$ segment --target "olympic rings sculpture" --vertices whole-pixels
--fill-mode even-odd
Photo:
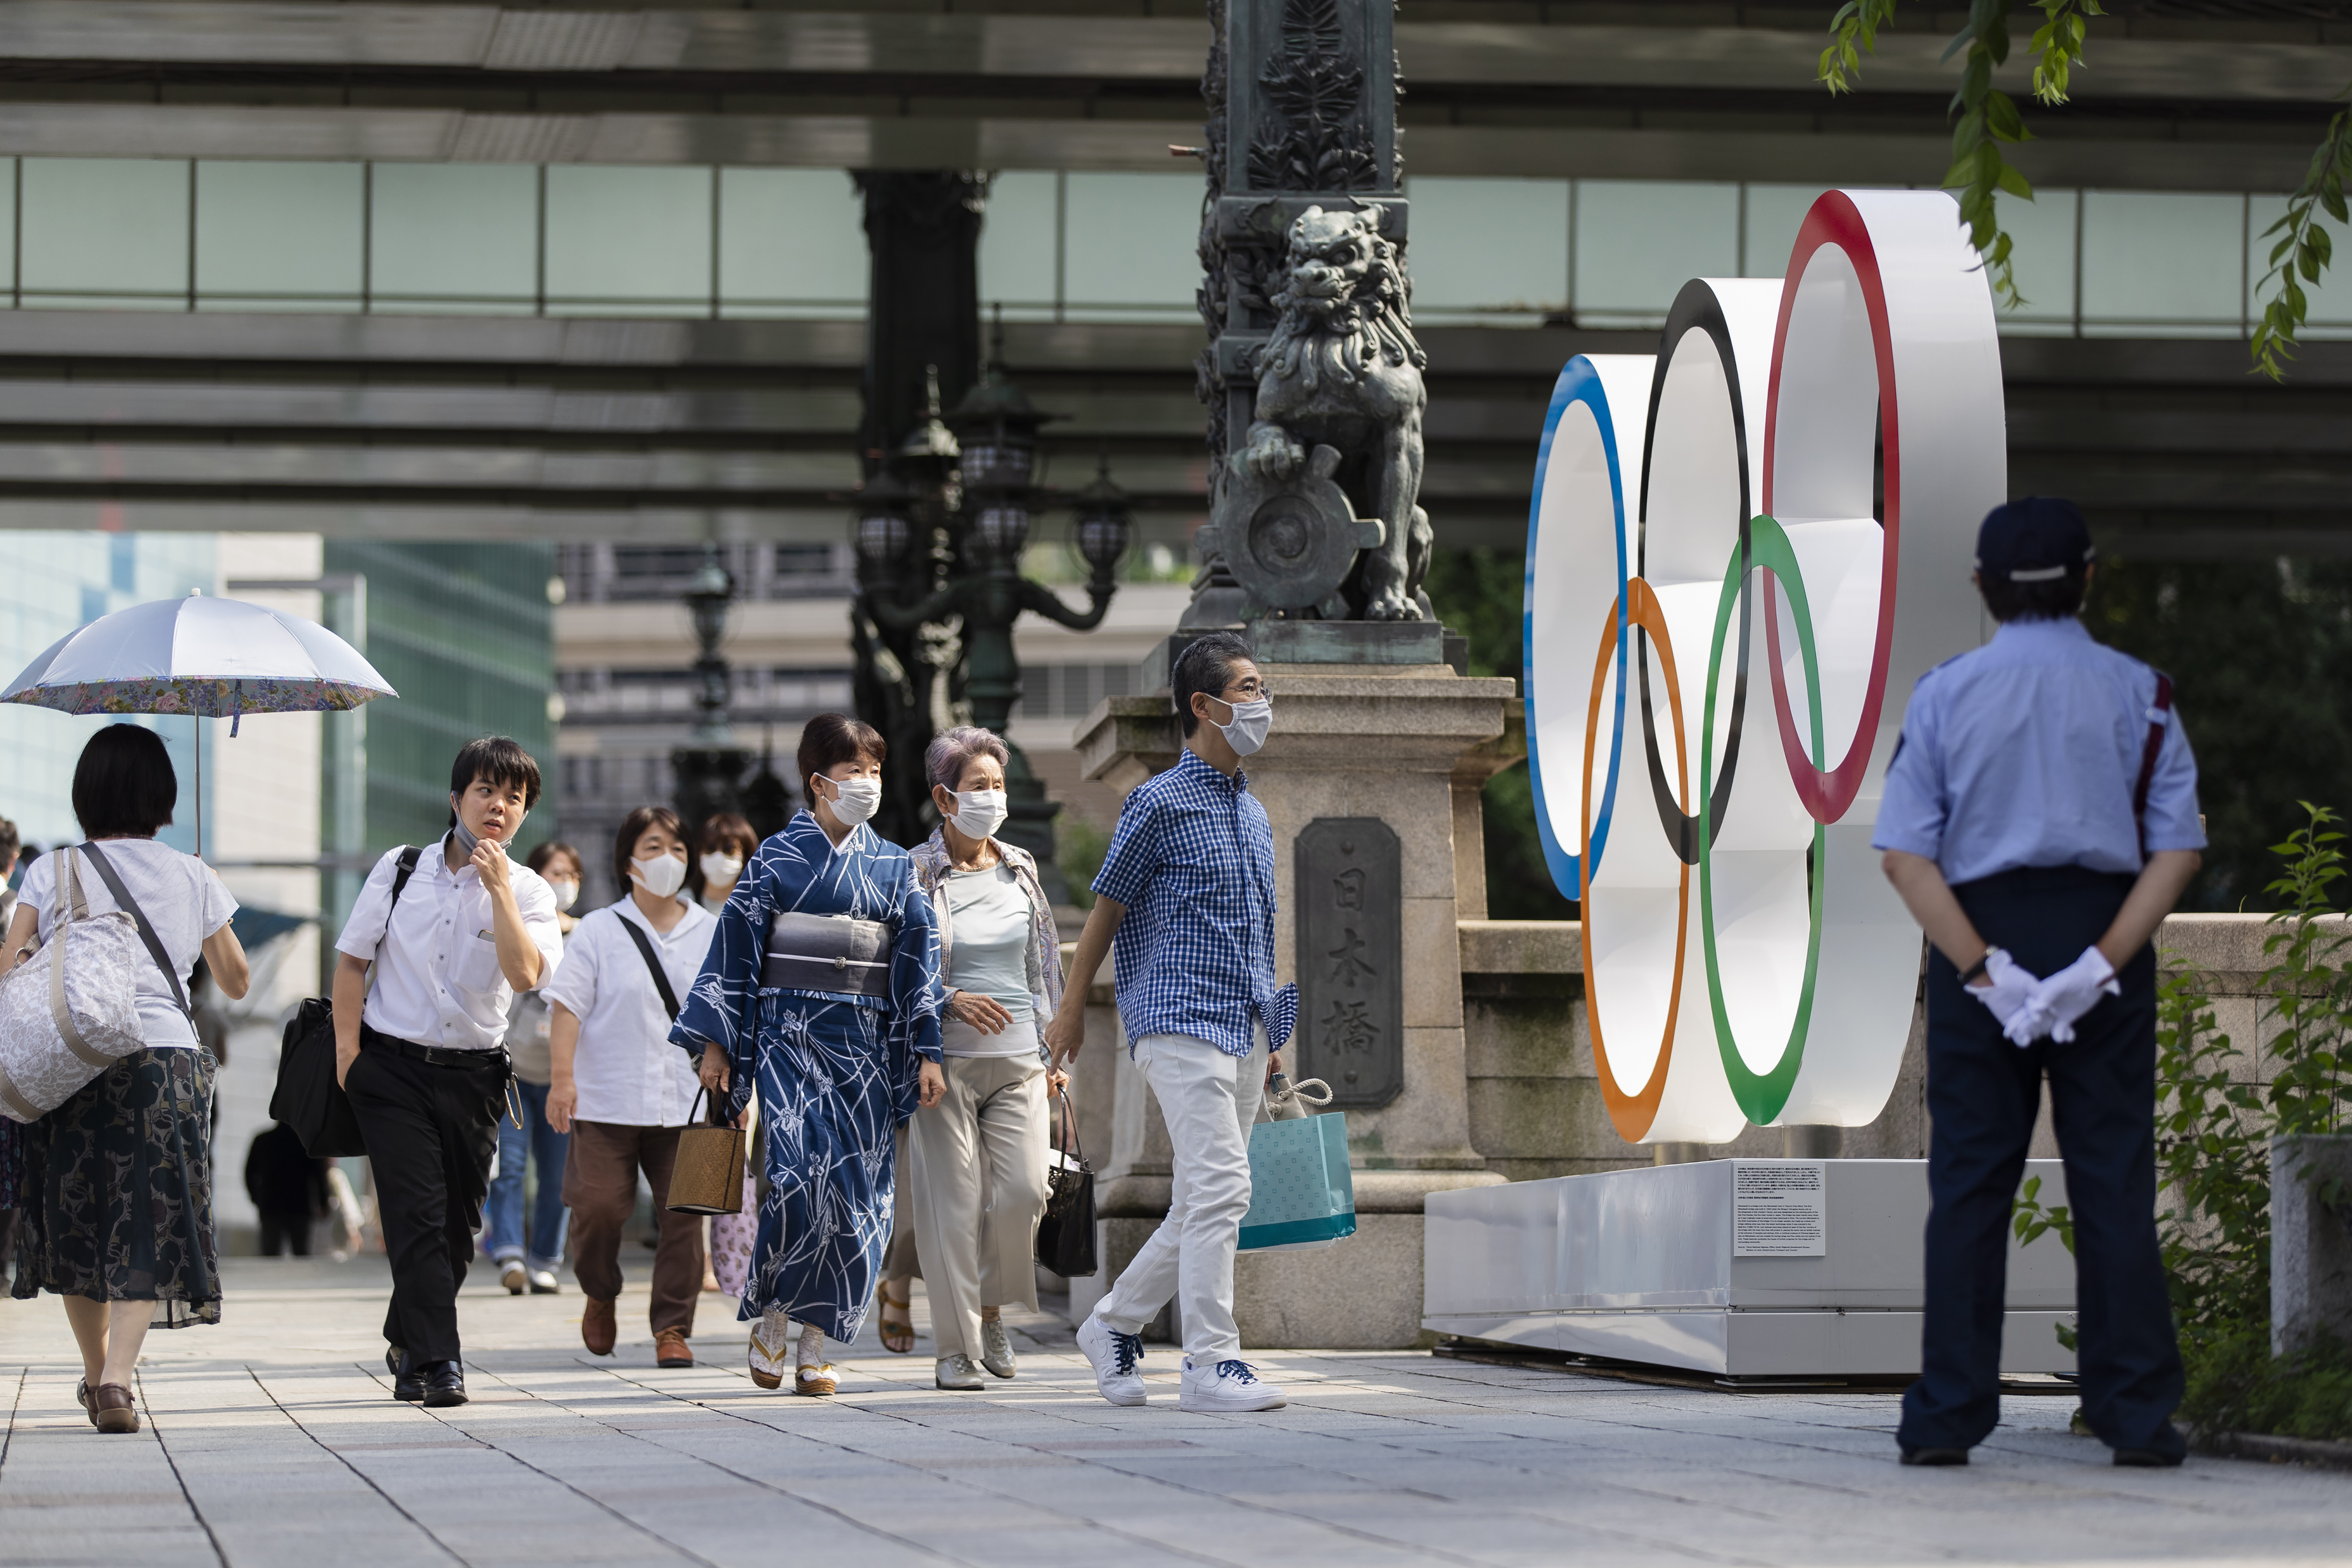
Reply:
[[[1897,1075],[1916,999],[1921,940],[1868,845],[1910,687],[1928,668],[1983,640],[1969,574],[1976,525],[2006,494],[2003,389],[1990,294],[1950,197],[1936,192],[1832,191],[1809,210],[1782,279],[1694,279],[1674,301],[1656,355],[1577,356],[1559,374],[1545,422],[1531,500],[1524,611],[1528,731],[1539,837],[1555,883],[1580,906],[1590,1032],[1605,1105],[1619,1133],[1631,1142],[1728,1142],[1745,1123],[1856,1126],[1877,1117]]]

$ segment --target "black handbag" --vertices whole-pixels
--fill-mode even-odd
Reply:
[[[1038,1264],[1065,1278],[1088,1278],[1097,1271],[1094,1175],[1079,1147],[1071,1101],[1066,1088],[1058,1098],[1061,1119],[1049,1180],[1047,1205],[1037,1229],[1034,1252]]]
[[[304,999],[284,1031],[277,1083],[269,1107],[269,1114],[293,1130],[312,1159],[366,1155],[367,1150],[353,1108],[336,1074],[336,1042],[331,1000],[326,996]],[[404,848],[397,865],[386,923],[418,861],[419,847]]]

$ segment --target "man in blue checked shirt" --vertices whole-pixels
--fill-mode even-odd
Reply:
[[[2154,1219],[2155,931],[2200,865],[2196,766],[2163,676],[2093,640],[2078,620],[2095,554],[2081,512],[2066,500],[2028,497],[1992,510],[1979,531],[1976,584],[1999,629],[1990,643],[1927,672],[1912,695],[1873,835],[1886,873],[1927,936],[1927,1100],[1932,1121],[1921,1379],[1906,1390],[1897,1438],[1904,1464],[1959,1465],[1997,1424],[2009,1221],[2046,1075],[2075,1238],[2084,1416],[2121,1466],[2178,1466],[2186,1446],[2169,1419],[2184,1389]]]
[[[1241,1359],[1234,1310],[1234,1268],[1241,1220],[1251,1204],[1248,1133],[1297,1014],[1297,986],[1275,984],[1275,861],[1270,823],[1239,764],[1262,746],[1271,723],[1271,700],[1246,643],[1233,633],[1213,633],[1188,645],[1171,670],[1172,694],[1186,743],[1176,764],[1129,794],[1094,889],[1097,897],[1068,973],[1066,996],[1083,999],[1108,952],[1115,951],[1116,999],[1135,1060],[1161,1107],[1174,1151],[1169,1214],[1076,1334],[1106,1400],[1123,1406],[1146,1404],[1139,1331],[1178,1297],[1186,1350],[1179,1399],[1183,1410],[1234,1412],[1281,1408],[1286,1396]],[[1084,1008],[1074,1000],[1053,1017],[1044,1037],[1061,1065],[1084,1047]]]

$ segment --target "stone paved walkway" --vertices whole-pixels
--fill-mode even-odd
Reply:
[[[871,1339],[842,1358],[843,1393],[828,1402],[757,1391],[742,1371],[742,1331],[721,1299],[707,1296],[693,1372],[656,1370],[638,1290],[624,1298],[618,1353],[593,1359],[577,1347],[578,1294],[512,1300],[478,1277],[463,1305],[473,1404],[437,1413],[390,1401],[376,1333],[385,1289],[383,1264],[236,1260],[224,1325],[152,1336],[140,1385],[148,1426],[132,1438],[94,1434],[72,1401],[76,1358],[57,1301],[0,1302],[0,1563],[211,1564],[733,1564],[1225,1565],[1730,1563],[1806,1564],[2331,1563],[2352,1561],[2352,1476],[2201,1458],[2177,1472],[2115,1471],[2095,1442],[2066,1435],[2066,1399],[2011,1399],[2002,1427],[1969,1470],[1908,1471],[1893,1463],[1891,1397],[1714,1394],[1391,1353],[1269,1352],[1257,1359],[1292,1394],[1287,1410],[1252,1417],[1185,1415],[1175,1408],[1175,1355],[1157,1347],[1146,1361],[1154,1404],[1124,1411],[1102,1404],[1058,1320],[1024,1320],[1021,1377],[974,1394],[932,1390],[928,1337],[911,1358],[886,1355]]]

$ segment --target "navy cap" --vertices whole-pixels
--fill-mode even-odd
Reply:
[[[2031,496],[2016,499],[1990,510],[1980,527],[1974,565],[1983,577],[2019,583],[2052,582],[2082,570],[2096,557],[2085,520],[2077,506],[2065,499]]]

